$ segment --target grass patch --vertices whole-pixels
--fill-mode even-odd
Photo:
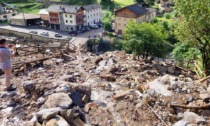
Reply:
[[[134,4],[134,0],[114,0],[115,4],[120,5],[118,6],[123,7],[129,5]]]
[[[9,3],[12,5],[16,6],[18,11],[21,12],[29,13],[34,14],[38,14],[39,10],[40,12],[41,3]]]

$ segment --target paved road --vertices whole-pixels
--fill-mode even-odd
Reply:
[[[44,29],[31,27],[20,27],[16,26],[4,25],[0,25],[0,28],[4,28],[6,29],[18,31],[28,33],[31,31],[37,31],[39,35],[43,32],[47,32],[49,33],[49,37],[52,38],[56,38],[54,37],[55,33],[57,33],[62,34],[62,38],[59,39],[65,39],[71,36],[66,32],[60,31],[56,31]],[[75,38],[74,41],[70,42],[73,44],[79,48],[80,48],[81,44],[82,45],[88,40],[89,36],[98,36],[100,35],[101,37],[102,29],[103,28],[98,28],[100,29],[91,29],[90,31],[83,33],[78,34]]]
[[[56,38],[54,37],[55,33],[59,33],[63,35],[62,39],[65,39],[69,37],[70,35],[66,32],[60,31],[56,31],[44,29],[31,27],[21,27],[15,26],[5,25],[1,25],[0,28],[2,28],[18,31],[28,33],[31,31],[37,31],[39,35],[43,32],[47,32],[49,33],[49,37],[52,38]],[[75,37],[88,38],[88,36],[93,35],[100,35],[102,30],[101,28],[97,29],[90,29],[92,30],[84,33],[81,33],[79,34]]]

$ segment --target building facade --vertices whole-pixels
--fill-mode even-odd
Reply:
[[[83,6],[86,18],[85,16],[85,24],[83,25],[88,26],[92,24],[95,24],[102,21],[102,6],[98,4],[90,4],[92,5]]]
[[[5,21],[9,19],[11,17],[16,15],[17,13],[18,12],[14,9],[10,8],[11,9],[8,8],[4,5],[0,3],[0,21]]]
[[[115,11],[115,32],[119,34],[121,34],[125,33],[125,29],[127,25],[130,21],[132,21],[136,23],[148,22],[155,17],[156,17],[156,11],[155,9],[142,7],[141,5],[137,4],[132,4],[134,5],[127,6],[123,8],[119,9]]]
[[[52,5],[48,8],[49,14],[49,22],[51,26],[51,29],[66,31],[75,31],[80,29],[83,28],[84,24],[84,20],[85,16],[84,14],[84,10],[81,6],[67,5]]]

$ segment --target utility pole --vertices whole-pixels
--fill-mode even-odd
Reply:
[[[23,13],[24,25],[27,26],[25,18],[24,11]]]

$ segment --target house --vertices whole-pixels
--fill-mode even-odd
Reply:
[[[17,13],[17,11],[13,8],[12,7],[10,8],[5,5],[7,4],[0,3],[0,21],[5,21],[9,19],[7,18],[9,18],[16,15]]]
[[[147,8],[143,7],[139,4],[132,4],[134,5],[130,5],[122,8],[115,11],[115,32],[119,34],[123,34],[125,31],[125,29],[127,25],[130,21],[132,21],[136,23],[148,22],[149,21],[155,17],[156,17],[156,10],[151,8]]]
[[[174,0],[158,0],[157,2],[159,5],[159,9],[165,12],[170,12],[174,10],[172,9],[171,6],[172,5],[174,4]]]
[[[41,9],[39,12],[39,13],[41,20],[41,25],[42,25],[46,27],[50,26],[49,25],[49,12],[45,9]]]
[[[86,15],[85,20],[85,24],[83,25],[88,26],[92,24],[95,24],[102,21],[102,12],[101,10],[102,6],[98,4],[90,4],[92,5],[83,6],[83,7],[85,11],[85,17]]]
[[[13,16],[8,19],[9,24],[19,26],[30,26],[39,25],[40,23],[40,19],[41,21],[40,15],[36,14],[30,14],[24,13],[20,13],[20,14]]]
[[[52,29],[66,31],[73,31],[78,30],[82,28],[83,28],[84,24],[84,20],[85,16],[84,14],[84,10],[81,6],[73,5],[52,5],[48,8],[49,16],[49,21],[51,28]]]

